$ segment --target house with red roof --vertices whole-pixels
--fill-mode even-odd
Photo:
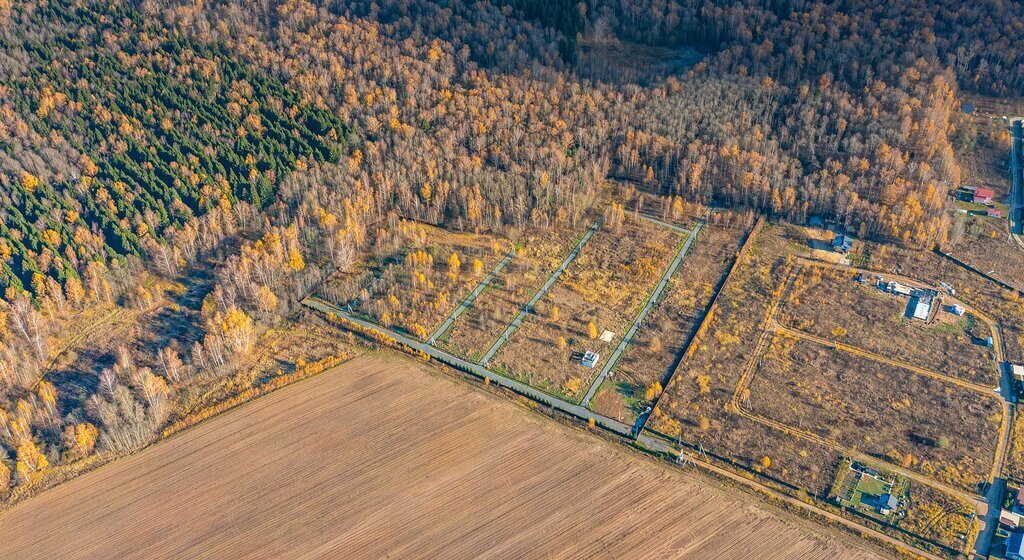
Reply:
[[[995,194],[993,190],[985,188],[977,188],[973,194],[973,202],[981,204],[988,204],[992,203]]]

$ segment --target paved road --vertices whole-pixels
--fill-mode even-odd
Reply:
[[[1022,191],[1024,179],[1020,165],[1022,141],[1024,137],[1024,128],[1020,119],[1014,119],[1011,124],[1011,180],[1012,186],[1010,194],[1009,207],[1010,232],[1018,244],[1024,244],[1018,236],[1024,233],[1024,226],[1020,223],[1023,217],[1020,212],[1024,212],[1024,195]]]
[[[639,446],[654,452],[677,456],[681,454],[671,443],[644,433],[636,437],[630,426],[554,397],[443,351],[372,323],[350,315],[336,306],[310,296],[303,300],[303,304],[317,311],[338,315],[362,326],[390,336],[405,346],[424,352],[440,362],[485,379],[570,415],[588,421],[593,418],[596,425],[623,437],[634,439]],[[846,527],[859,534],[865,534],[884,542],[910,551],[930,560],[945,560],[940,557],[832,512],[790,496],[695,456],[687,455],[687,462],[714,473],[735,483],[756,489],[786,503],[790,507],[809,512]]]
[[[487,352],[479,363],[485,366],[504,344],[512,333],[519,327],[525,318],[533,309],[536,304],[550,289],[564,272],[570,263],[575,260],[582,248],[589,240],[597,230],[601,223],[598,219],[587,231],[567,257],[534,296],[520,311],[514,319]]]
[[[429,337],[428,342],[433,345],[437,338],[441,336],[458,318],[462,314],[468,309],[483,290],[494,278],[514,257],[517,251],[513,249],[495,266],[493,270],[486,275],[476,287],[452,313],[440,327]]]
[[[600,373],[592,384],[581,402],[582,406],[586,407],[599,389],[606,377],[610,375],[615,365],[623,352],[629,344],[651,309],[656,305],[668,283],[689,250],[694,240],[704,224],[706,218],[702,218],[685,241],[643,308],[639,313],[631,326],[607,361]],[[654,223],[665,224],[653,219]],[[672,228],[681,230],[683,228]]]

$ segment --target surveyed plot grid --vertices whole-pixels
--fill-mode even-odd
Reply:
[[[490,346],[490,350],[478,363],[522,380],[557,397],[586,406],[605,380],[612,374],[617,363],[642,327],[645,316],[663,300],[673,278],[706,221],[706,217],[700,219],[693,229],[687,229],[639,214],[633,225],[622,232],[613,229],[589,230],[574,250],[549,277],[529,301],[519,309],[514,319]],[[642,235],[644,231],[673,241],[673,250],[662,244],[656,252],[642,256],[658,267],[641,282],[633,283],[628,312],[622,303],[596,303],[579,292],[587,274],[604,274],[628,265],[623,260],[628,253],[608,252],[621,238],[640,235],[639,239],[650,248],[650,239]],[[582,364],[587,335],[582,328],[587,319],[570,324],[548,315],[552,307],[578,310],[584,299],[591,308],[601,308],[590,323],[609,329],[593,349],[596,356],[592,364]],[[583,382],[578,392],[570,393],[551,385],[551,378],[558,376],[575,376],[576,383]],[[568,349],[560,340],[557,352],[555,341],[559,334],[576,346],[576,350]],[[555,360],[558,373],[539,368],[546,360]],[[533,363],[520,363],[520,355],[544,356]],[[622,333],[616,342],[613,338],[615,331]],[[586,259],[576,259],[582,252],[588,255]],[[590,241],[591,232],[598,241]],[[599,255],[613,255],[604,260]],[[539,306],[543,298],[544,310]]]
[[[751,405],[751,388],[772,341],[779,337],[786,337],[885,365],[950,386],[970,391],[979,398],[999,402],[1003,407],[992,472],[988,475],[989,483],[995,477],[1004,442],[1003,432],[1008,429],[1007,422],[1010,415],[1005,403],[993,387],[981,385],[946,375],[937,371],[895,359],[851,345],[824,338],[781,324],[779,317],[804,263],[797,263],[784,276],[784,280],[774,294],[761,325],[761,334],[753,351],[749,356],[729,403],[729,410],[743,417],[788,435],[835,451],[858,462],[879,467],[935,489],[971,502],[979,502],[985,499],[981,494],[947,484],[904,467],[889,460],[865,453],[857,448],[807,429],[755,412]],[[984,321],[990,321],[984,314],[968,306],[969,310]],[[988,324],[994,332],[998,332],[994,325]]]

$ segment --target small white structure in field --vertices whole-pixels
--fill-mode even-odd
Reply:
[[[949,307],[950,312],[957,316],[963,316],[965,313],[965,308],[959,305],[955,304]]]
[[[582,358],[580,363],[584,366],[589,368],[593,368],[596,364],[600,358],[600,354],[592,351],[587,351]]]
[[[608,330],[604,330],[599,339],[604,342],[608,343],[612,342],[616,334]]]
[[[1011,367],[1012,374],[1015,379],[1020,382],[1024,382],[1024,365],[1018,364],[1012,364]],[[1024,490],[1024,488],[1021,489]]]

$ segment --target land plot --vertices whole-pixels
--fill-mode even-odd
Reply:
[[[996,395],[976,392],[935,379],[808,341],[777,335],[770,344],[750,385],[750,395],[744,407],[761,416],[834,441],[847,448],[854,449],[911,469],[951,485],[973,491],[987,477],[994,457],[1002,408]]]
[[[596,411],[624,422],[632,422],[650,402],[646,392],[653,387],[652,396],[657,392],[656,382],[660,385],[676,363],[685,345],[693,334],[716,288],[723,279],[738,250],[743,234],[741,230],[708,225],[704,227],[672,279],[662,300],[650,314],[615,368],[612,378],[606,381],[592,401],[592,408]]]
[[[957,298],[986,314],[998,323],[1002,332],[1001,339],[1007,361],[1018,362],[1024,361],[1024,315],[1021,311],[1020,296],[931,251],[921,251],[869,242],[865,242],[866,250],[871,254],[865,267],[884,273],[902,274],[925,281],[933,285],[943,282],[955,289]]]
[[[804,268],[790,293],[780,318],[783,324],[812,334],[935,371],[952,377],[991,386],[998,384],[998,373],[992,352],[983,343],[991,333],[988,325],[970,314],[958,317],[939,309],[935,320],[928,323],[906,317],[907,298],[883,292],[871,283],[853,282],[850,272],[813,267]]]
[[[547,295],[491,361],[491,367],[520,379],[543,390],[574,400],[582,396],[651,294],[685,237],[677,232],[642,220],[627,220],[618,228],[604,226],[595,234]],[[572,356],[587,351],[600,352],[600,359],[593,368],[584,367]],[[611,341],[596,339],[590,335],[602,335],[605,330],[615,334]],[[592,324],[595,332],[589,332]]]
[[[472,305],[438,341],[438,346],[455,354],[475,362],[481,358],[517,314],[558,267],[570,252],[583,231],[557,227],[550,230],[530,232],[519,241],[516,256],[475,300]]]
[[[1005,469],[1007,476],[1020,483],[1024,483],[1024,411],[1019,409],[1014,415],[1011,430],[1011,434],[1010,447],[1007,454]]]
[[[493,235],[456,232],[413,222],[401,221],[394,228],[379,234],[374,253],[385,256],[371,260],[336,278],[321,290],[327,300],[340,304],[351,303],[353,310],[386,327],[395,328],[421,340],[426,338],[512,247],[506,239]],[[359,293],[351,293],[359,285]]]
[[[885,470],[873,469],[845,458],[839,469],[836,482],[829,494],[830,500],[887,526],[891,526],[910,533],[928,542],[961,551],[965,539],[969,539],[976,524],[973,520],[974,505],[960,498],[940,491]]]
[[[798,438],[732,411],[729,406],[750,356],[757,348],[769,306],[783,281],[790,276],[791,267],[785,259],[792,247],[779,228],[765,226],[723,290],[706,332],[696,337],[651,417],[648,428],[690,444],[702,446],[707,452],[733,462],[741,469],[757,471],[823,498],[833,483],[835,469],[842,457],[829,447]],[[770,466],[764,468],[765,456]]]
[[[898,528],[956,550],[964,550],[964,539],[969,542],[976,533],[977,522],[974,517],[975,509],[973,505],[960,498],[919,483],[911,482],[905,515],[895,524]]]
[[[1024,289],[1024,249],[1008,237],[1007,223],[1005,219],[999,219],[982,216],[972,216],[958,215],[953,237],[945,250],[961,260],[994,277],[1018,289]]]
[[[698,477],[646,461],[590,436],[524,413],[517,406],[423,371],[408,360],[360,357],[329,373],[277,391],[146,450],[63,485],[13,509],[0,518],[0,557],[24,560],[106,558],[379,558],[383,557],[490,558],[685,558],[693,560],[745,557],[802,560],[873,560],[883,557],[829,533],[828,529],[762,506]]]

